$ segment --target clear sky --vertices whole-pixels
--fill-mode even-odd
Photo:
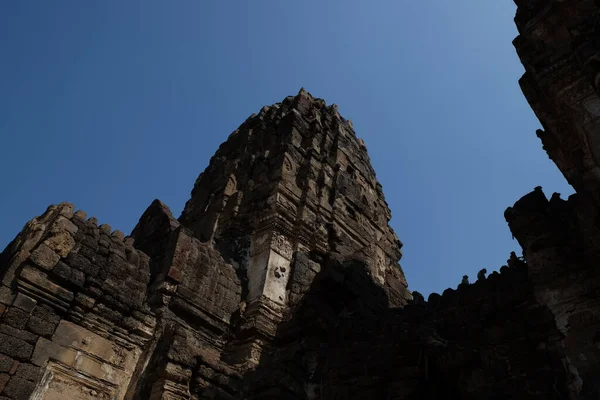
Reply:
[[[341,115],[352,120],[358,136],[365,141],[392,212],[392,225],[404,244],[402,264],[411,289],[427,294],[457,286],[465,273],[474,280],[479,269],[498,270],[513,249],[521,254],[503,218],[504,209],[540,184],[549,196],[554,190],[567,196],[573,192],[543,151],[534,131],[540,125],[521,94],[517,81],[523,70],[511,43],[517,32],[513,24],[515,6],[511,0],[390,0],[228,1],[224,0],[54,1],[4,1],[0,7],[0,249],[7,245],[29,219],[42,213],[49,204],[68,200],[102,222],[128,233],[154,198],[164,200],[178,217],[197,177],[221,142],[253,112],[306,88],[313,95],[338,104]]]

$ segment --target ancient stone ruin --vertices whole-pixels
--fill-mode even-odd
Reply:
[[[600,395],[600,268],[600,43],[599,6],[592,0],[520,0],[516,20],[520,34],[514,42],[526,71],[519,84],[544,128],[537,132],[547,152],[577,192],[564,201],[557,193],[548,197],[537,187],[504,212],[508,225],[523,249],[523,257],[511,254],[499,273],[482,270],[474,283],[465,278],[458,288],[424,297],[410,292],[399,264],[402,244],[388,224],[391,214],[363,143],[356,135],[350,121],[342,118],[335,107],[302,91],[251,116],[222,144],[196,182],[181,217],[173,217],[168,207],[156,199],[143,214],[129,237],[63,202],[30,221],[0,256],[0,399],[453,399],[597,399]]]

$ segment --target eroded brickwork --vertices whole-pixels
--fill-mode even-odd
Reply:
[[[72,205],[64,203],[49,208],[43,215],[29,222],[20,234],[2,254],[3,279],[1,288],[0,347],[2,370],[0,384],[3,396],[14,399],[43,398],[57,398],[58,394],[43,396],[48,390],[77,398],[122,398],[143,350],[153,335],[155,327],[155,315],[144,302],[149,278],[149,257],[131,246],[132,242],[106,224],[98,226],[94,219],[86,219],[82,211],[74,213]]]
[[[50,207],[45,214],[31,221],[1,255],[3,272],[0,359],[1,395],[11,399],[97,398],[136,399],[259,399],[436,398],[448,395],[458,398],[564,398],[582,393],[583,383],[594,372],[595,360],[573,361],[581,336],[565,336],[564,303],[556,295],[543,297],[541,287],[563,281],[538,279],[535,252],[544,246],[531,246],[525,239],[550,232],[544,216],[532,216],[543,201],[557,205],[560,235],[568,226],[580,232],[571,218],[575,213],[555,199],[548,202],[538,190],[507,212],[509,224],[525,249],[528,264],[513,256],[502,272],[429,298],[411,296],[399,264],[401,244],[388,224],[390,214],[361,141],[355,135],[350,122],[339,116],[336,109],[304,92],[264,110],[244,123],[220,149],[198,181],[180,219],[174,218],[168,207],[156,199],[144,213],[129,238],[65,204]],[[583,293],[562,291],[560,296],[577,299]],[[590,213],[581,218],[591,222]]]

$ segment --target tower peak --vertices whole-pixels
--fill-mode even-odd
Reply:
[[[300,251],[334,254],[344,259],[359,259],[367,263],[373,277],[383,287],[388,279],[398,279],[406,289],[406,283],[398,262],[401,257],[401,243],[388,223],[391,215],[370,162],[364,143],[357,138],[350,123],[340,116],[335,104],[328,107],[323,99],[314,98],[303,87],[296,96],[289,96],[280,103],[265,107],[239,127],[219,149],[204,172],[199,177],[179,221],[193,232],[198,239],[212,243],[234,262],[248,270],[251,289],[251,296],[266,296],[277,303],[285,303],[285,282],[275,283],[261,275],[272,267],[269,260],[276,260],[279,266],[290,263],[293,252]]]

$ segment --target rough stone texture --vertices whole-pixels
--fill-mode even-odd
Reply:
[[[402,244],[388,224],[391,214],[362,141],[358,140],[351,124],[339,114],[335,105],[327,106],[323,100],[314,98],[302,89],[297,96],[287,98],[281,103],[266,107],[243,123],[216,152],[206,170],[197,179],[192,195],[179,219],[199,240],[214,243],[227,260],[247,271],[249,300],[253,301],[263,295],[278,305],[286,305],[286,288],[289,277],[289,261],[296,250],[333,254],[365,262],[376,282],[386,289],[393,287],[388,296],[391,305],[398,306],[406,303],[410,296],[404,276],[398,265]],[[261,273],[266,264],[270,270],[266,277]]]
[[[54,387],[57,392],[74,382],[80,382],[79,376],[84,373],[92,386],[109,386],[111,395],[121,398],[141,353],[154,334],[155,316],[145,303],[147,286],[150,278],[149,259],[145,254],[104,233],[93,221],[81,219],[82,214],[72,214],[73,206],[67,203],[51,207],[41,216],[29,222],[21,233],[1,254],[3,278],[0,300],[3,311],[0,321],[0,369],[8,373],[1,378],[2,396],[14,399],[42,398],[48,387]],[[60,364],[61,374],[51,369]]]
[[[503,273],[456,291],[448,290],[441,296],[432,296],[427,303],[398,309],[366,309],[363,302],[374,304],[383,303],[384,293],[374,285],[347,284],[348,279],[356,283],[364,273],[359,269],[340,268],[339,274],[321,275],[305,298],[303,307],[296,311],[294,321],[280,333],[281,340],[290,344],[261,367],[247,379],[261,390],[255,398],[276,398],[293,389],[296,398],[389,398],[393,399],[428,398],[527,398],[562,399],[566,393],[565,372],[561,359],[560,336],[551,313],[532,297],[526,266],[507,268]]]
[[[530,398],[559,399],[580,390],[582,365],[571,360],[574,356],[560,321],[563,303],[541,296],[535,268],[512,254],[501,274],[480,275],[478,281],[425,299],[411,295],[399,264],[401,243],[388,225],[390,214],[362,143],[336,109],[302,91],[250,118],[223,144],[197,182],[181,218],[175,220],[167,206],[156,199],[144,213],[129,238],[65,204],[50,207],[45,214],[31,221],[0,256],[4,279],[0,292],[0,382],[3,397],[13,398],[136,399],[236,399],[459,398]],[[538,189],[531,200],[520,200],[514,210],[538,210],[536,203],[546,201]],[[508,222],[526,250],[528,262],[533,254],[521,233],[516,216]],[[523,222],[524,229],[533,229],[540,224]],[[543,234],[549,231],[546,223],[539,228]]]
[[[544,129],[537,132],[551,159],[555,162],[570,184],[579,192],[597,193],[600,176],[599,162],[600,150],[597,133],[600,126],[600,98],[597,93],[600,75],[598,4],[593,0],[543,1],[535,0],[515,0],[518,10],[515,20],[519,33],[514,43],[526,71],[520,82],[523,91]]]
[[[577,192],[564,201],[557,192],[548,199],[539,187],[519,200],[504,213],[511,230],[523,249],[535,298],[550,309],[555,318],[557,327],[563,337],[562,345],[566,364],[569,370],[568,387],[571,398],[596,399],[600,394],[600,385],[597,379],[600,369],[600,330],[598,293],[600,277],[597,267],[600,255],[599,238],[600,175],[599,171],[600,149],[598,139],[600,124],[600,47],[599,2],[590,1],[517,1],[518,11],[515,20],[520,33],[514,43],[526,71],[520,82],[523,91],[544,129],[537,132],[542,141],[545,150]]]
[[[598,293],[600,288],[600,175],[597,162],[600,62],[597,52],[599,8],[594,1],[518,1],[516,47],[526,70],[520,85],[545,129],[538,133],[547,152],[578,192],[565,201],[554,193],[549,200],[538,186],[504,212],[508,225],[523,249],[523,258],[512,253],[500,273],[481,271],[472,285],[465,276],[458,288],[430,295],[427,301],[418,292],[410,293],[399,263],[402,245],[388,223],[391,216],[363,143],[356,137],[351,122],[341,117],[336,108],[303,91],[250,117],[224,142],[198,179],[180,219],[174,218],[166,205],[156,199],[144,213],[129,237],[63,202],[30,221],[0,256],[0,399],[386,399],[597,399],[600,395],[600,330]]]

